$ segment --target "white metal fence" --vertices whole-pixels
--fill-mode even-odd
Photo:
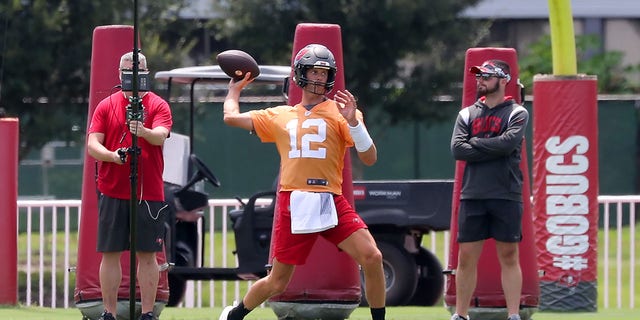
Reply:
[[[54,308],[59,307],[68,308],[73,305],[73,289],[75,282],[74,268],[77,244],[77,232],[80,222],[81,200],[18,200],[18,226],[21,231],[18,239],[19,255],[18,268],[20,275],[19,301],[23,305],[29,306],[34,305]],[[636,204],[640,203],[640,195],[635,196],[599,196],[603,220],[599,247],[603,252],[599,253],[599,264],[603,265],[598,275],[600,299],[597,307],[610,308],[635,308],[636,267]],[[235,199],[209,199],[209,207],[205,210],[206,222],[209,230],[222,230],[221,245],[216,245],[214,237],[208,237],[205,267],[236,267],[235,262],[231,263],[227,258],[234,248],[228,239],[228,211],[239,208],[239,202]],[[240,299],[246,288],[253,283],[245,281],[187,281],[187,291],[181,307],[223,306]],[[426,236],[423,244],[438,257],[444,266],[448,266],[449,238],[449,231],[443,231]],[[223,252],[216,255],[213,251],[217,247],[222,247]],[[222,256],[221,261],[216,261],[215,256]],[[628,285],[628,291],[624,293],[623,288]],[[623,233],[628,232],[627,242]]]
[[[603,273],[598,275],[599,279],[603,281],[602,289],[603,295],[603,305],[606,309],[610,307],[610,291],[614,291],[614,295],[616,302],[615,307],[618,308],[625,306],[622,301],[624,296],[622,290],[624,281],[629,285],[628,300],[628,307],[634,310],[636,297],[635,292],[635,287],[637,283],[635,279],[635,270],[637,266],[636,259],[636,224],[636,217],[635,212],[636,204],[640,203],[640,196],[598,196],[599,202],[604,205],[603,218],[604,229],[603,232],[603,244],[599,247],[602,247],[604,260],[598,262],[604,264]],[[625,222],[628,222],[629,230],[629,235],[628,240],[625,244],[622,230]],[[613,268],[612,267],[612,262],[609,258],[612,247],[615,251],[615,256]],[[615,275],[615,284],[611,285],[610,278],[611,269],[614,269]],[[623,253],[628,252],[628,265],[623,264]],[[628,277],[623,277],[623,273],[627,269],[629,273]],[[611,238],[612,230],[615,235],[615,242]],[[624,218],[624,213],[628,214],[628,219]],[[615,222],[615,228],[609,227]]]

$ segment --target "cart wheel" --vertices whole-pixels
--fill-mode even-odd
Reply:
[[[186,291],[186,280],[178,276],[172,275],[174,274],[169,273],[168,276],[169,287],[170,291],[169,292],[169,296],[167,304],[168,307],[174,307],[178,305],[182,302],[184,295]]]
[[[428,306],[432,306],[438,303],[442,298],[444,290],[444,284],[445,278],[443,273],[443,269],[439,261],[435,255],[426,249],[421,247],[417,256],[416,257],[416,262],[420,271],[416,292],[410,302],[411,305]]]

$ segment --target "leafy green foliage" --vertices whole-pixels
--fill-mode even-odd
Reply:
[[[20,118],[20,158],[50,140],[78,141],[83,139],[86,120],[89,86],[92,38],[93,31],[97,26],[125,24],[133,25],[133,0],[98,0],[86,1],[48,0],[13,0],[0,3],[0,33],[2,62],[0,69],[1,88],[0,97],[0,106],[6,109],[8,116]],[[143,50],[152,68],[176,67],[193,46],[186,35],[176,34],[180,30],[192,30],[183,27],[189,22],[177,18],[176,10],[180,8],[183,1],[159,0],[139,1],[139,32]],[[171,35],[172,41],[165,39],[164,35]]]
[[[603,52],[599,51],[601,47],[601,40],[598,36],[592,35],[577,35],[576,40],[577,70],[579,74],[597,75],[599,92],[611,94],[618,93],[634,93],[639,89],[637,84],[633,84],[629,79],[632,73],[637,73],[640,66],[622,66],[623,53],[619,51],[609,51]],[[528,54],[520,58],[519,64],[520,70],[520,79],[526,88],[531,88],[533,83],[533,76],[536,74],[553,74],[551,39],[549,35],[544,35],[530,45],[528,49]]]
[[[406,120],[438,121],[446,116],[446,112],[436,106],[432,98],[444,95],[458,96],[461,88],[450,85],[458,83],[464,62],[464,53],[469,46],[477,43],[487,28],[480,21],[460,18],[459,12],[478,1],[472,0],[413,1],[361,0],[326,2],[310,0],[287,0],[273,1],[241,0],[227,1],[217,1],[221,19],[212,21],[220,40],[225,39],[228,48],[241,48],[255,56],[260,64],[291,64],[292,42],[296,26],[300,23],[325,23],[341,25],[346,88],[355,93],[367,116],[377,118],[369,123],[378,125],[397,124]]]
[[[203,30],[210,31],[215,53],[232,48],[240,48],[249,52],[262,64],[290,64],[294,32],[298,23],[328,23],[340,25],[342,32],[346,87],[357,95],[371,126],[382,127],[416,119],[427,125],[448,117],[448,111],[438,107],[437,98],[456,99],[460,94],[460,80],[466,48],[477,46],[488,32],[489,22],[461,18],[459,13],[479,0],[390,1],[386,0],[341,0],[330,3],[307,0],[286,0],[264,1],[253,0],[213,1],[219,18],[206,21],[181,20],[177,14],[188,0],[139,0],[139,38],[152,70],[167,70],[188,63],[187,52],[194,58],[195,45],[207,47],[208,43],[197,43]],[[21,126],[21,157],[50,140],[81,141],[84,136],[89,86],[92,32],[100,25],[132,24],[133,0],[103,0],[81,1],[57,0],[10,0],[0,3],[0,104],[10,116],[19,117]],[[597,75],[601,92],[611,93],[634,92],[639,85],[630,82],[628,75],[639,70],[640,66],[621,66],[622,52],[598,52],[600,39],[577,36],[578,72]],[[532,44],[528,55],[520,59],[521,80],[530,88],[534,73],[552,73],[550,42],[548,36]],[[202,61],[202,57],[195,57],[195,61]],[[203,57],[212,62],[214,57]]]

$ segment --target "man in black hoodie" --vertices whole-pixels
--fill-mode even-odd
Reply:
[[[522,285],[522,275],[519,261],[518,244],[522,239],[521,226],[523,209],[522,198],[522,189],[523,177],[520,168],[521,148],[529,116],[525,108],[517,104],[513,98],[505,95],[505,87],[511,79],[509,64],[500,60],[490,60],[472,68],[468,71],[476,75],[478,99],[474,104],[463,109],[458,114],[451,140],[451,151],[455,159],[466,161],[462,182],[459,211],[457,240],[459,244],[458,263],[456,274],[456,311],[451,320],[469,320],[468,312],[470,303],[477,281],[477,265],[482,251],[484,240],[490,238],[494,239],[501,269],[502,284],[508,311],[508,320],[520,320],[519,307]]]

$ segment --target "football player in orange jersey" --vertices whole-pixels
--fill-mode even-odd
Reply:
[[[298,51],[294,60],[295,84],[302,88],[302,101],[294,106],[281,106],[239,113],[239,99],[242,89],[251,82],[249,73],[239,82],[231,80],[224,104],[224,122],[229,125],[252,131],[264,142],[275,143],[281,158],[280,177],[280,188],[278,192],[272,251],[273,259],[270,274],[254,283],[238,306],[227,306],[220,315],[219,320],[242,320],[248,313],[271,297],[284,292],[293,274],[296,265],[304,264],[317,237],[322,236],[348,254],[363,267],[366,287],[365,291],[373,320],[383,320],[385,316],[385,282],[382,265],[382,255],[366,225],[342,194],[342,175],[345,154],[350,146],[355,146],[359,158],[366,165],[373,165],[377,160],[377,150],[363,123],[362,113],[357,108],[355,97],[347,90],[335,92],[335,100],[328,99],[325,95],[333,89],[337,70],[334,56],[324,45],[311,44]],[[300,224],[301,219],[310,223]]]

